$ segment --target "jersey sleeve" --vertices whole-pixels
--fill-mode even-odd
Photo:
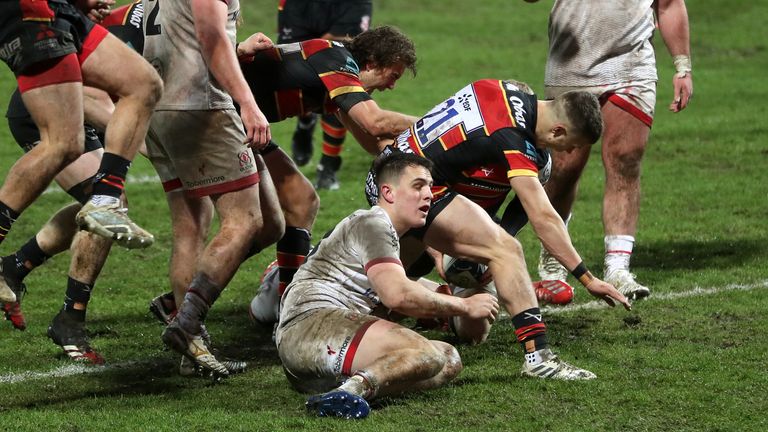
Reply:
[[[370,214],[358,220],[355,225],[352,240],[354,243],[366,272],[374,265],[387,262],[402,265],[399,258],[400,254],[400,246],[399,239],[391,224],[382,217]]]
[[[504,152],[505,160],[508,166],[507,177],[509,179],[520,176],[534,177],[538,177],[538,169],[536,161],[539,157],[535,147],[530,141],[526,140],[510,128],[507,128],[499,130],[493,134],[493,138]]]
[[[328,92],[329,99],[342,111],[347,112],[356,104],[371,99],[370,95],[366,92],[359,78],[359,67],[346,49],[336,46],[318,51],[306,59],[315,70]]]

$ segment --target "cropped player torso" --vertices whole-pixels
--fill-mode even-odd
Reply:
[[[652,0],[599,0],[581,1],[559,0],[554,3],[550,16],[549,26],[550,50],[546,68],[545,84],[549,86],[593,86],[632,81],[657,79],[653,47],[650,40],[654,30]]]
[[[449,187],[487,209],[500,204],[511,189],[509,179],[518,175],[537,176],[539,167],[546,163],[548,156],[545,150],[537,149],[534,144],[534,134],[536,122],[536,96],[520,92],[513,85],[497,80],[481,80],[468,85],[431,111],[398,137],[397,145],[401,150],[415,152],[431,160],[434,164],[433,174],[435,185],[433,192],[438,196]]]
[[[333,113],[340,109],[346,112],[355,104],[371,98],[360,83],[358,66],[348,51],[339,43],[318,39],[283,45],[258,53],[251,62],[241,62],[242,69],[260,108],[270,122],[275,122],[290,117],[312,112],[323,113]]]
[[[155,108],[159,110],[202,110],[235,108],[232,100],[209,71],[202,54],[196,34],[194,21],[189,1],[167,1],[145,0],[144,27],[145,38],[143,55],[157,70],[164,82],[163,96]],[[226,33],[234,51],[236,32],[236,23],[240,13],[239,0],[230,0],[226,2],[228,8],[226,27]]]

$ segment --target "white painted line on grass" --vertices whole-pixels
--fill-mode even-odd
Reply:
[[[82,374],[100,373],[114,369],[136,366],[137,362],[128,362],[103,366],[86,366],[77,364],[62,366],[47,372],[36,372],[30,371],[0,375],[0,384],[9,384],[41,379],[67,377]],[[768,288],[768,279],[754,284],[733,284],[722,287],[706,288],[696,287],[687,291],[653,294],[646,300],[641,301],[638,305],[639,307],[642,303],[716,294],[728,291],[745,291]],[[556,307],[545,307],[543,311],[545,315],[553,315],[586,310],[592,310],[608,308],[608,305],[601,301],[595,300],[586,303]]]
[[[70,365],[62,366],[47,372],[36,372],[28,371],[16,374],[11,374],[0,376],[0,383],[5,384],[9,384],[38,379],[65,377],[81,374],[85,374],[97,372],[101,372],[107,366],[96,366],[92,367],[76,364],[72,364]]]
[[[652,294],[647,299],[638,301],[636,306],[641,307],[643,303],[647,302],[671,300],[689,297],[710,295],[728,291],[747,291],[757,289],[764,289],[768,288],[768,280],[764,280],[759,282],[751,284],[731,284],[724,287],[716,287],[708,288],[694,287],[692,290],[657,294]],[[552,306],[544,307],[542,311],[545,315],[553,315],[585,310],[606,309],[610,307],[602,300],[595,300],[585,303],[562,306]],[[617,305],[616,307],[622,307]]]
[[[138,176],[128,175],[126,180],[126,184],[148,184],[155,183],[160,184],[160,178],[156,175],[142,175]],[[51,194],[66,193],[63,189],[57,185],[52,183],[42,194]]]

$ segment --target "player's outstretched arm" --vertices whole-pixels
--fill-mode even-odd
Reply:
[[[371,100],[367,100],[356,104],[349,110],[348,114],[350,118],[368,134],[377,137],[394,138],[418,120],[418,118],[396,112],[381,109],[375,101]]]
[[[392,263],[379,263],[368,269],[367,275],[383,304],[396,312],[416,318],[427,318],[457,316],[465,316],[475,319],[487,319],[493,322],[498,315],[499,308],[497,300],[491,294],[478,294],[465,299],[434,292],[418,283],[408,279],[402,266]]]
[[[544,246],[555,257],[582,283],[593,296],[603,299],[611,306],[615,306],[616,302],[623,304],[627,310],[631,309],[628,299],[613,286],[593,276],[584,266],[580,256],[573,246],[569,235],[562,220],[552,206],[537,177],[529,177],[521,176],[510,179],[510,184],[519,198],[534,230]]]

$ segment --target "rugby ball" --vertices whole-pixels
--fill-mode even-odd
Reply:
[[[455,258],[448,255],[443,255],[443,266],[446,282],[464,288],[480,288],[487,284],[481,282],[485,273],[488,269],[487,265],[477,263],[467,260]]]

